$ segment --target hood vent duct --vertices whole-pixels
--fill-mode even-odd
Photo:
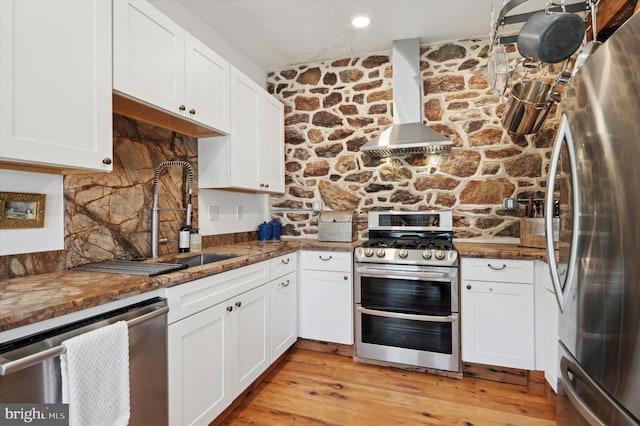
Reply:
[[[451,140],[421,123],[421,81],[419,65],[420,59],[420,53],[419,38],[399,40],[393,42],[392,58],[393,64],[393,98],[394,124],[385,130],[377,137],[363,145],[359,150],[380,157],[421,153],[426,154],[438,154],[449,150],[453,144]]]

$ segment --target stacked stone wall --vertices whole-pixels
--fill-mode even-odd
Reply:
[[[308,238],[317,234],[317,215],[310,210],[313,201],[322,200],[327,210],[356,210],[362,236],[366,238],[366,214],[372,209],[424,210],[429,209],[453,209],[455,237],[487,241],[516,239],[519,235],[519,218],[524,211],[507,212],[502,209],[502,198],[507,197],[540,197],[544,194],[550,151],[558,122],[554,109],[539,133],[527,136],[512,136],[505,131],[500,122],[506,101],[490,91],[484,74],[476,69],[487,62],[487,42],[467,41],[422,47],[420,61],[423,122],[453,140],[455,145],[449,154],[438,156],[412,155],[404,157],[377,158],[359,151],[360,147],[393,123],[392,61],[390,52],[294,66],[269,74],[268,90],[285,104],[286,186],[285,195],[271,197],[272,216],[281,218],[284,235]],[[512,65],[517,66],[517,57]]]

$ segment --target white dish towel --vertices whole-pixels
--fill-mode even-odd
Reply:
[[[129,360],[129,350],[128,327],[125,321],[118,322],[71,338],[62,343],[66,350],[61,356],[62,398],[64,403],[69,403],[70,426],[123,426],[128,424],[130,415]]]

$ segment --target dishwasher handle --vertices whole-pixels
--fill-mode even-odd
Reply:
[[[0,363],[0,376],[5,376],[43,362],[48,359],[59,355],[65,352],[65,348],[61,344],[48,349],[26,356],[16,360]],[[169,310],[168,306],[161,306],[145,314],[138,316],[126,321],[128,328],[131,328],[148,321],[163,315],[166,315]]]

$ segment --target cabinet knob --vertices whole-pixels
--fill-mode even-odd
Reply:
[[[192,109],[189,110],[189,112],[191,115],[195,115],[196,114],[196,110],[192,108]]]
[[[112,159],[108,157],[107,157],[102,160],[103,165],[104,164],[107,165],[111,165],[112,163]]]
[[[282,286],[287,287],[290,283],[290,282],[288,279],[287,281],[282,283]]]
[[[261,188],[264,187],[264,183],[260,183],[260,185],[259,185]]]
[[[344,280],[348,280],[349,278],[349,276],[348,275],[344,275],[343,278]]]
[[[233,311],[233,306],[227,306],[226,310],[229,312]]]
[[[467,284],[466,287],[467,289],[471,289],[472,288],[471,285]]]
[[[269,188],[269,184],[267,183],[268,184],[264,184],[265,188]]]
[[[186,110],[186,106],[184,105],[180,105],[179,108],[180,111],[184,111]]]
[[[237,301],[235,304],[235,306],[239,308],[240,306],[241,308],[242,303],[241,301]]]

